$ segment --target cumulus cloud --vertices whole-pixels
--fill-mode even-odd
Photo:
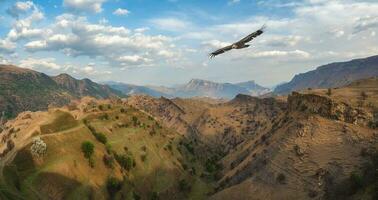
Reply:
[[[98,13],[102,12],[102,4],[108,0],[63,0],[63,6],[73,11],[78,12],[89,12]]]
[[[7,13],[13,17],[14,17],[18,18],[19,16],[20,15],[25,13],[29,10],[36,7],[32,1],[27,1],[23,2],[19,1],[20,2],[16,2],[13,6],[8,9],[7,8]]]
[[[55,62],[55,58],[25,58],[27,59],[23,59],[19,62],[19,66],[24,68],[37,69],[57,70],[61,69],[61,67],[57,64]]]
[[[3,39],[2,41],[0,38],[0,52],[9,54],[14,52],[15,47],[16,49],[16,44],[12,42],[7,39]]]
[[[369,16],[366,17],[358,18],[355,23],[354,30],[355,33],[361,32],[370,29],[378,29],[378,16],[373,16],[375,17]]]
[[[112,13],[115,15],[122,16],[123,15],[127,15],[131,12],[130,11],[126,9],[119,8],[117,9]]]
[[[162,29],[169,31],[182,31],[187,29],[192,26],[190,22],[183,20],[178,19],[173,17],[166,17],[168,18],[163,18],[151,19],[150,22],[151,23],[157,28]]]
[[[47,51],[60,51],[69,56],[80,56],[99,57],[104,58],[113,64],[122,66],[131,65],[143,65],[152,60],[158,61],[162,61],[175,55],[174,47],[171,43],[172,39],[162,35],[147,35],[140,32],[134,32],[122,26],[118,27],[104,24],[93,24],[88,22],[86,18],[68,14],[57,16],[54,25],[48,28],[52,31],[51,34],[43,36],[36,40],[31,40],[24,45],[25,49],[30,52]],[[136,59],[133,63],[131,58]],[[132,55],[135,57],[127,57]]]
[[[229,45],[232,43],[226,42],[222,42],[218,40],[209,40],[211,41],[206,41],[202,42],[202,45],[206,47],[213,48],[221,48]]]

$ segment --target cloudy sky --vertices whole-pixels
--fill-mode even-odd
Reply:
[[[220,82],[239,82],[249,80],[254,80],[262,85],[271,86],[291,79],[293,75],[311,70],[322,64],[370,56],[378,54],[378,1],[373,0],[201,0],[44,0],[24,1],[0,0],[0,63],[9,63],[43,72],[50,75],[68,73],[77,78],[88,77],[96,81],[118,81],[127,83],[163,85],[169,86],[186,82],[193,78],[205,79]],[[266,33],[254,40],[250,48],[229,52],[210,61],[208,54],[215,49],[231,43],[260,28],[263,24],[267,25]]]

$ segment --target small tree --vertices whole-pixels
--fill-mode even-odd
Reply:
[[[93,155],[94,151],[94,147],[93,143],[89,141],[86,141],[82,143],[81,148],[82,152],[84,153],[84,157],[88,159]]]
[[[47,148],[47,144],[39,137],[35,137],[37,138],[34,138],[32,142],[31,149],[30,148],[32,155],[39,157],[41,157],[46,154]]]

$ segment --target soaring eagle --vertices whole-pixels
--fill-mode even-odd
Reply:
[[[227,51],[234,49],[240,49],[249,47],[250,45],[245,44],[251,41],[255,38],[264,33],[264,30],[266,27],[264,24],[260,29],[250,34],[237,42],[234,43],[230,45],[217,50],[209,54],[209,57],[212,58]]]

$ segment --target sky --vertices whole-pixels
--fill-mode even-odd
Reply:
[[[77,78],[89,78],[97,82],[114,81],[142,85],[158,85],[171,86],[185,83],[194,78],[203,79],[219,82],[241,82],[251,80],[265,86],[271,86],[291,80],[294,75],[314,69],[318,66],[328,63],[378,55],[378,1],[374,0],[198,0],[40,0],[26,1],[0,0],[0,64],[13,64],[21,67],[33,69],[51,75],[67,73]],[[257,30],[264,24],[267,26],[265,33],[252,41],[249,48],[231,51],[209,60],[208,54],[218,48],[228,45]]]

